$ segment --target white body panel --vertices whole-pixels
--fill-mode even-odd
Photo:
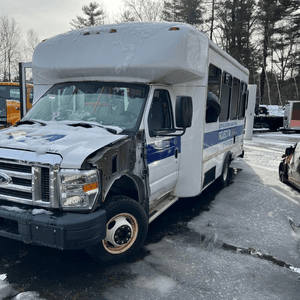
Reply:
[[[37,153],[37,155],[44,155],[47,153],[51,153],[58,154],[62,157],[61,168],[65,168],[80,169],[83,162],[90,154],[107,145],[126,137],[121,135],[115,135],[106,131],[105,129],[97,127],[92,128],[72,127],[65,124],[60,124],[57,122],[48,122],[46,126],[43,126],[39,124],[33,125],[21,125],[16,128],[12,127],[5,130],[0,131],[0,148],[17,149],[32,151]]]
[[[207,36],[196,30],[192,26],[176,23],[142,23],[106,25],[73,31],[49,39],[39,44],[35,50],[32,63],[34,84],[38,95],[49,88],[49,84],[68,81],[94,80],[120,82],[140,82],[170,84],[186,82],[203,77],[206,67],[206,59],[202,54],[206,55],[208,42]],[[179,31],[170,31],[169,29],[175,26],[180,27]],[[110,33],[111,29],[115,29],[116,33]]]

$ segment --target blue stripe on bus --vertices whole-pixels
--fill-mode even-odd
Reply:
[[[224,129],[222,129],[210,132],[204,134],[204,147],[202,148],[206,149],[210,147],[231,139],[235,136],[239,136],[243,134],[244,126],[242,125],[240,126],[236,126]]]
[[[175,150],[178,149],[178,153],[182,152],[181,151],[181,137],[179,136],[180,137],[176,137],[165,140],[147,145],[147,163],[150,164],[156,161],[160,161],[161,160],[175,155]]]

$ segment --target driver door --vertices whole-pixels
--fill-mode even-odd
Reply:
[[[149,181],[151,194],[150,195],[150,202],[172,191],[177,183],[180,158],[181,142],[181,138],[172,136],[155,136],[155,130],[174,129],[174,120],[170,92],[168,89],[163,89],[159,88],[154,90],[146,124],[147,161],[149,170]]]

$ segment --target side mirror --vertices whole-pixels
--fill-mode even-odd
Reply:
[[[176,127],[179,128],[186,128],[191,127],[192,123],[193,108],[192,99],[191,97],[187,96],[177,96],[176,101]]]

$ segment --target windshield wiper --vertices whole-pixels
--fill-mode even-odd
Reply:
[[[47,126],[45,125],[47,124],[37,120],[22,120],[24,121],[20,121],[15,124],[15,126],[24,125],[28,125],[39,124],[43,126]]]
[[[117,130],[111,128],[98,124],[92,124],[83,122],[79,122],[77,123],[67,124],[70,126],[76,127],[80,126],[86,128],[99,127],[105,129],[109,132],[113,134],[117,134]]]

